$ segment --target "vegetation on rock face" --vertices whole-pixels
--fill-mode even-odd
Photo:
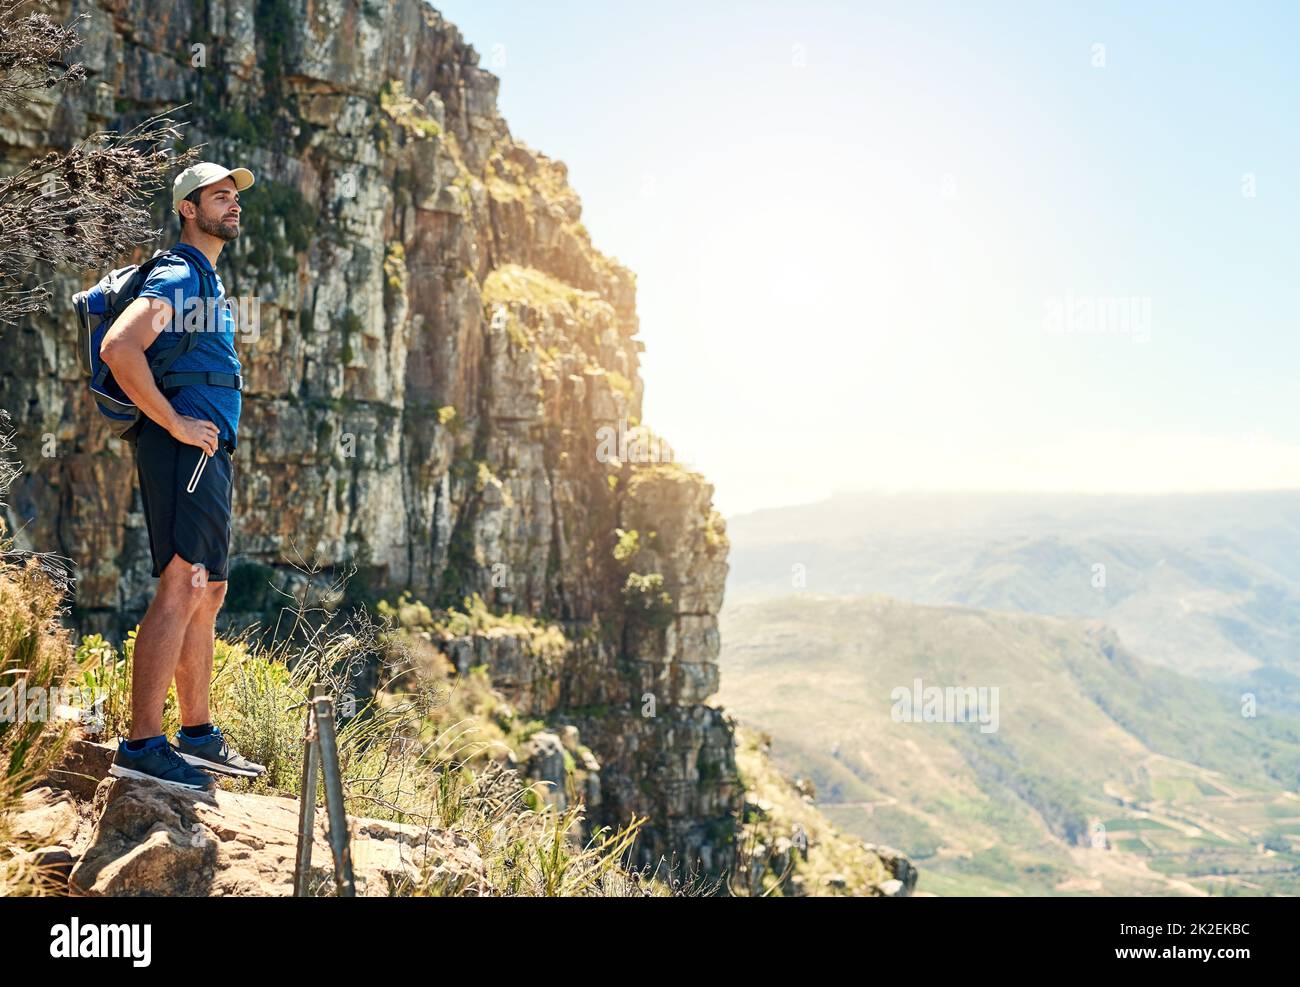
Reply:
[[[524,303],[536,309],[561,308],[570,316],[581,315],[580,308],[587,305],[608,306],[596,293],[577,290],[543,271],[511,263],[494,267],[482,285],[482,301],[490,309],[499,304]]]
[[[671,596],[664,588],[664,579],[661,573],[630,573],[627,577],[622,592],[629,620],[636,624],[658,629],[666,627],[673,622],[675,614],[674,604]]]
[[[630,560],[640,550],[640,537],[638,531],[619,528],[614,532],[618,539],[613,551],[613,555],[616,560],[622,562]],[[611,477],[616,483],[617,477]]]
[[[379,94],[380,108],[388,118],[417,140],[426,140],[438,137],[442,129],[423,104],[405,93],[404,84],[399,80],[391,80],[383,85]]]
[[[259,177],[255,185],[241,195],[243,230],[232,254],[232,262],[239,273],[245,274],[244,266],[266,274],[287,274],[297,270],[299,254],[306,250],[315,238],[318,218],[317,212],[295,187],[269,178]]]
[[[383,298],[386,309],[391,309],[402,296],[406,288],[407,278],[407,270],[405,264],[405,249],[401,242],[395,241],[388,244],[383,264],[384,284]]]
[[[725,553],[729,546],[725,521],[719,512],[712,510],[706,522],[705,533],[706,544],[713,553]]]
[[[272,567],[258,562],[242,562],[231,565],[228,575],[227,590],[224,607],[228,612],[239,613],[256,612],[264,610],[269,605],[268,592],[274,571]]]
[[[516,635],[526,640],[531,653],[545,660],[559,660],[570,644],[559,626],[545,623],[529,615],[507,612],[500,614],[493,613],[478,593],[463,599],[461,608],[441,611],[436,615],[426,604],[413,599],[409,591],[404,591],[395,605],[381,600],[377,608],[380,615],[394,620],[401,629],[409,631],[430,631],[442,638],[464,637],[496,631]]]
[[[290,117],[292,102],[284,97],[283,78],[293,26],[293,9],[287,0],[258,0],[253,11],[259,50],[261,86],[232,93],[230,83],[235,68],[225,64],[226,45],[212,33],[206,18],[198,18],[190,27],[188,40],[203,45],[204,65],[197,75],[193,100],[197,118],[205,123],[205,129],[223,141],[237,142],[251,149],[274,147],[287,143],[292,127],[299,126],[295,149],[301,151],[310,138],[310,131]],[[119,113],[128,107],[120,106]]]
[[[613,306],[596,292],[577,289],[538,269],[514,263],[505,263],[494,268],[483,281],[480,291],[485,321],[500,325],[507,333],[512,345],[519,350],[534,349],[543,366],[548,367],[564,356],[571,355],[579,367],[593,367],[591,354],[598,349],[598,327],[613,326],[617,320]],[[630,396],[636,391],[630,380],[620,374],[622,390]],[[562,333],[556,327],[569,327]]]
[[[635,390],[630,380],[622,374],[613,370],[606,370],[605,374],[610,387],[616,392],[620,394],[626,399],[630,401],[635,395]]]
[[[261,47],[260,69],[263,81],[258,115],[264,119],[273,119],[276,113],[287,107],[290,101],[284,98],[283,83],[290,54],[289,47],[294,28],[294,9],[289,0],[258,0],[254,12],[256,35]],[[270,144],[274,136],[272,126],[269,122],[258,131]]]
[[[344,312],[340,325],[341,344],[340,359],[344,367],[352,364],[355,354],[352,344],[353,335],[359,335],[363,327],[362,319],[350,308]]]

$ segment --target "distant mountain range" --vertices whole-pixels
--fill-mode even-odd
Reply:
[[[995,494],[843,495],[817,504],[756,512],[727,520],[732,546],[727,601],[736,603],[798,591],[847,596],[881,593],[909,601],[1102,619],[1118,631],[1123,643],[1143,659],[1202,678],[1251,687],[1280,689],[1291,702],[1300,694],[1300,492],[1165,496],[1001,495]]]
[[[1300,589],[1300,492],[1148,497],[1033,495],[844,495],[813,505],[758,512],[728,519],[731,568],[722,618],[721,701],[771,738],[779,767],[813,779],[822,811],[846,830],[875,842],[891,842],[918,861],[922,890],[940,893],[1300,894]],[[998,699],[996,731],[972,722],[900,721],[897,697],[933,686],[992,690]]]

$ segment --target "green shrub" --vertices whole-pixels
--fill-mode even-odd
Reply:
[[[232,566],[228,575],[227,594],[223,605],[228,612],[246,612],[263,610],[266,606],[268,594],[271,590],[274,569],[270,566],[259,562],[247,562]],[[332,432],[332,426],[327,420],[323,420],[321,426]],[[322,438],[318,430],[318,441]]]
[[[638,532],[634,530],[625,530],[621,528],[616,528],[617,543],[613,550],[613,556],[617,561],[624,562],[632,558],[640,549]]]
[[[630,572],[622,590],[626,610],[629,620],[652,628],[661,629],[668,626],[675,617],[674,602],[671,596],[664,588],[663,576],[659,573],[639,574]]]

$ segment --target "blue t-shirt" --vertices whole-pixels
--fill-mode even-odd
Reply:
[[[212,371],[241,374],[241,365],[234,348],[234,315],[225,298],[224,285],[205,255],[196,248],[179,242],[173,249],[192,259],[190,264],[180,257],[164,256],[151,271],[139,293],[139,297],[162,299],[173,307],[173,321],[146,350],[148,360],[179,342],[187,324],[201,327],[193,348],[176,359],[168,373]],[[242,404],[240,390],[205,384],[182,386],[171,399],[172,406],[180,414],[212,422],[217,426],[222,439],[235,444]],[[201,298],[199,277],[195,263],[216,281],[216,301]]]

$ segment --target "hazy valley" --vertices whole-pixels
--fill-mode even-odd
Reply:
[[[935,893],[1286,894],[1300,892],[1300,725],[1295,716],[1300,497],[1288,493],[1172,498],[846,496],[808,507],[755,513],[729,521],[733,565],[721,625],[723,648],[720,699],[748,723],[771,734],[778,764],[814,780],[822,810],[848,832],[900,848],[919,863],[922,890]],[[913,690],[917,678],[926,686],[981,688],[997,697],[996,731],[972,722],[899,722],[893,690]]]

